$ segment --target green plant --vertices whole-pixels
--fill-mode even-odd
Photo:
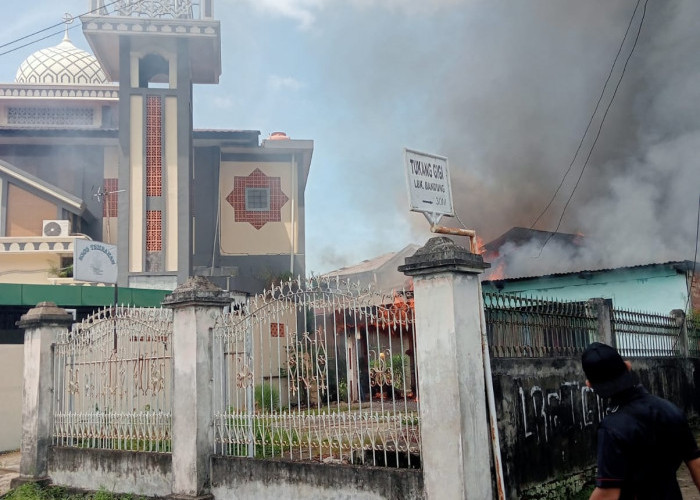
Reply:
[[[265,413],[269,413],[280,409],[280,398],[278,389],[267,382],[256,386],[254,394],[255,406],[257,410]]]
[[[96,491],[92,497],[93,500],[115,500],[115,496],[110,492],[108,491],[103,487],[102,487],[97,491]]]
[[[35,483],[26,483],[10,491],[4,498],[7,500],[41,500],[50,498],[42,488]]]
[[[73,276],[73,263],[65,267],[61,267],[53,263],[49,262],[49,267],[48,274],[60,278],[69,278]]]
[[[348,397],[348,388],[347,383],[346,381],[342,379],[338,381],[337,392],[338,390],[338,399],[341,401],[347,401]]]
[[[394,391],[402,393],[406,390],[406,383],[404,375],[407,375],[408,363],[408,356],[401,354],[395,354],[387,358],[384,353],[380,353],[378,357],[374,359],[371,365],[371,376],[375,384],[383,390]]]

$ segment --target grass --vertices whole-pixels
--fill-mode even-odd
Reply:
[[[44,488],[34,483],[27,483],[10,491],[0,498],[4,500],[144,500],[144,497],[140,497],[128,494],[126,495],[118,495],[110,492],[103,488],[94,492],[87,492],[81,493],[69,492],[64,488],[51,486]]]

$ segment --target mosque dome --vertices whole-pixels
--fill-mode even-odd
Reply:
[[[74,46],[66,34],[61,43],[55,46],[37,51],[28,57],[20,66],[16,75],[15,82],[22,84],[84,85],[96,85],[108,83],[106,76],[96,58],[89,53]]]

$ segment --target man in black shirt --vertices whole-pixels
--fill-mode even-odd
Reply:
[[[598,428],[598,469],[595,489],[591,495],[590,500],[683,500],[676,478],[676,472],[682,461],[687,464],[696,487],[700,490],[700,452],[682,410],[666,400],[650,395],[637,381],[628,361],[624,361],[615,349],[607,345],[595,342],[591,344],[582,355],[582,365],[587,378],[586,383],[602,398],[609,398],[608,413]]]

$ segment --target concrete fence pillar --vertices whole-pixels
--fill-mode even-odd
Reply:
[[[214,450],[213,408],[213,328],[217,317],[231,300],[228,294],[202,277],[193,277],[164,299],[163,306],[173,309],[173,390],[172,469],[173,480],[172,497],[185,499],[210,497],[210,468],[209,459]]]
[[[490,439],[491,434],[488,419],[481,328],[481,292],[479,276],[487,266],[481,256],[470,253],[444,236],[431,239],[398,269],[414,279],[417,369],[420,388],[421,452],[426,498],[483,500],[493,498]]]
[[[14,487],[26,482],[37,482],[48,481],[48,451],[51,439],[53,390],[53,347],[59,333],[64,332],[72,322],[72,316],[51,302],[42,302],[22,316],[17,326],[25,330],[22,405],[22,426],[20,476],[11,483]]]
[[[598,323],[598,341],[614,347],[616,347],[616,339],[614,333],[614,329],[612,313],[613,306],[612,299],[600,298],[593,298],[588,301],[592,306],[596,312]]]
[[[679,337],[679,345],[680,353],[682,356],[687,358],[689,355],[689,344],[687,324],[686,319],[686,315],[684,311],[680,309],[675,309],[670,312],[670,316],[673,317],[676,324],[680,328]]]

